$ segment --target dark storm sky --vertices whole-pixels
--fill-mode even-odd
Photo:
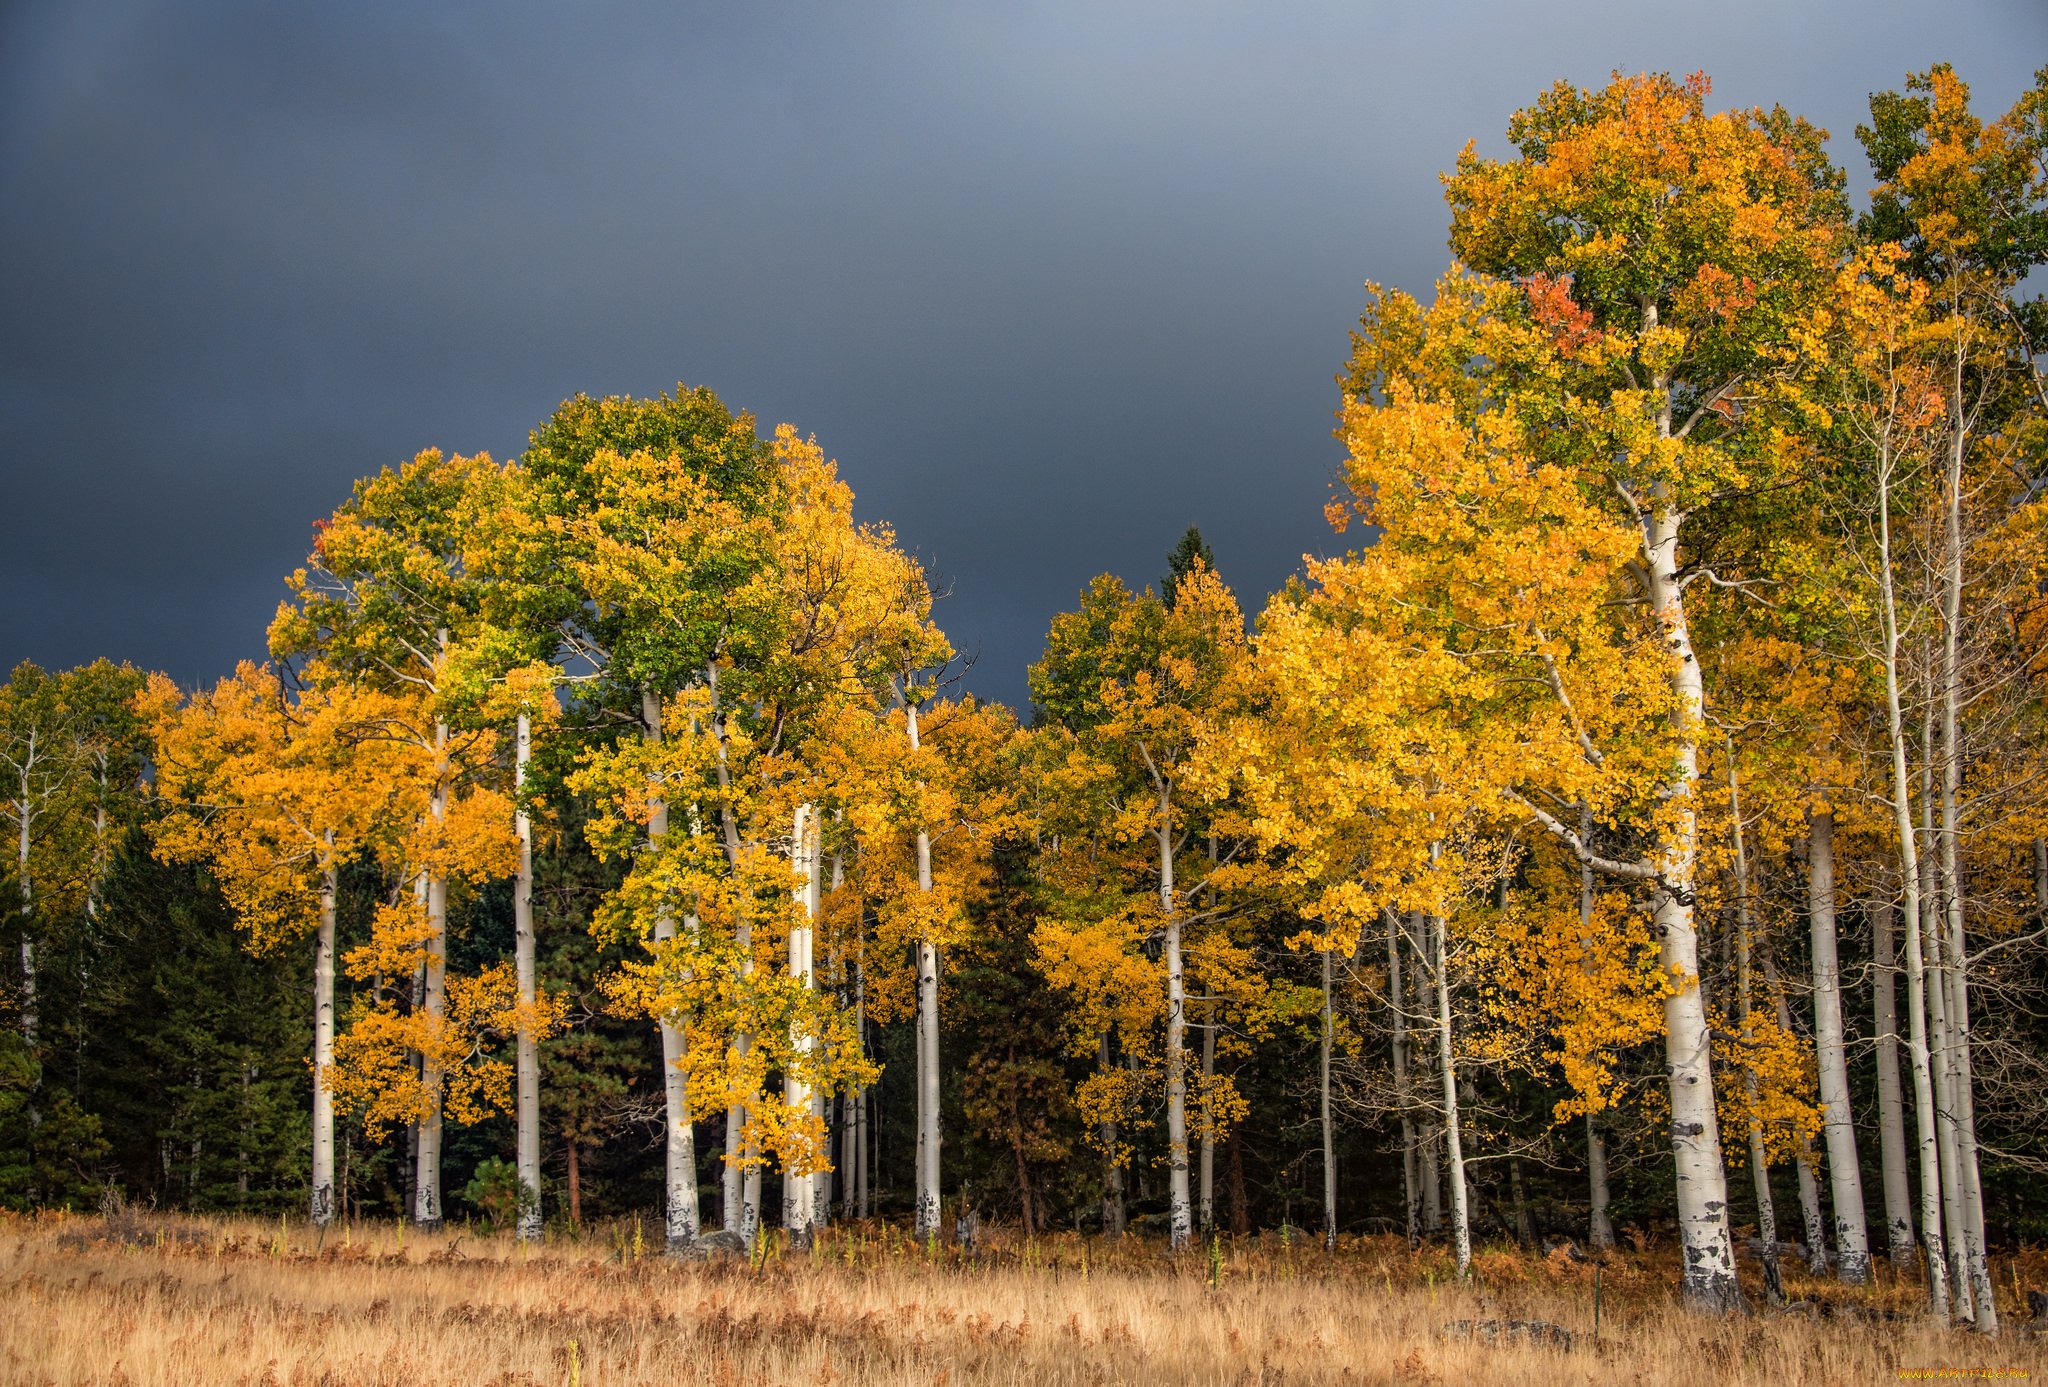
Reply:
[[[561,397],[707,384],[764,422],[794,421],[840,459],[865,518],[887,519],[953,588],[941,619],[957,645],[982,656],[972,686],[1016,702],[1049,618],[1098,570],[1151,581],[1182,529],[1199,523],[1250,608],[1328,539],[1318,512],[1336,461],[1333,381],[1368,278],[1425,290],[1446,259],[1439,174],[1468,137],[1499,151],[1506,117],[1556,77],[1598,84],[1611,69],[1708,70],[1724,105],[1780,102],[1828,127],[1859,194],[1867,183],[1851,133],[1868,95],[1941,58],[1955,62],[1989,115],[2003,110],[2048,56],[2048,9],[2037,0],[1653,3],[802,5],[12,3],[0,21],[0,658],[66,666],[105,654],[195,681],[257,654],[280,581],[354,478],[429,445],[508,456]]]

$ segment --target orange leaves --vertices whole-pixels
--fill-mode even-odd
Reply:
[[[449,979],[447,1015],[439,1018],[422,1011],[401,1011],[391,999],[358,994],[349,1011],[347,1028],[335,1039],[335,1064],[327,1073],[328,1088],[341,1108],[360,1114],[372,1137],[379,1140],[390,1129],[429,1117],[436,1096],[422,1083],[418,1057],[444,1077],[443,1101],[448,1116],[458,1123],[472,1123],[510,1108],[512,1068],[495,1049],[514,1034],[522,1020],[531,1021],[540,1040],[560,1029],[566,1019],[566,999],[542,992],[531,1009],[518,1006],[512,965],[502,962],[474,977]]]
[[[1552,347],[1560,353],[1573,356],[1600,337],[1591,312],[1574,302],[1570,295],[1571,281],[1569,275],[1554,275],[1538,271],[1525,277],[1522,283],[1533,320],[1549,335]]]
[[[1678,292],[1678,300],[1686,315],[1730,321],[1757,303],[1757,287],[1754,280],[1746,275],[1738,276],[1718,265],[1710,263],[1700,266],[1692,281]]]
[[[1555,1104],[1554,1120],[1603,1111],[1619,1101],[1618,1061],[1628,1050],[1662,1034],[1661,1004],[1671,985],[1658,961],[1656,941],[1638,926],[1632,902],[1622,893],[1602,892],[1594,896],[1590,915],[1581,915],[1578,872],[1558,850],[1546,847],[1528,869],[1527,884],[1472,944],[1485,1014],[1509,1038],[1541,1037],[1532,1058],[1556,1067],[1571,1092]]]
[[[383,739],[379,730],[408,715],[407,700],[338,684],[315,685],[287,693],[273,670],[244,662],[233,677],[181,704],[176,688],[157,675],[137,702],[155,737],[158,794],[171,810],[151,827],[158,853],[170,860],[207,861],[254,947],[266,950],[294,939],[313,928],[325,876],[366,851],[392,852],[425,811],[429,765],[416,749]]]

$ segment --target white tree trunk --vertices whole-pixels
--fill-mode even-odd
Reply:
[[[939,962],[936,947],[928,938],[917,943],[918,1026],[922,1065],[918,1076],[917,1109],[918,1131],[916,1185],[916,1225],[920,1239],[937,1235],[941,1219],[941,1156],[938,985]]]
[[[1589,1113],[1585,1119],[1588,1157],[1588,1172],[1590,1203],[1589,1244],[1594,1251],[1613,1249],[1616,1241],[1615,1232],[1609,1211],[1611,1201],[1607,1158],[1604,1137],[1594,1116]]]
[[[517,1227],[517,1238],[524,1243],[540,1239],[542,1232],[538,1056],[532,1021],[536,998],[536,945],[533,912],[533,836],[530,816],[522,799],[515,814],[518,855],[513,897],[515,929],[515,969],[520,1021],[515,1041],[516,1097],[516,1170],[523,1191]],[[531,761],[531,718],[524,709],[518,714],[515,735],[515,795],[524,795]]]
[[[1838,1273],[1844,1284],[1862,1285],[1870,1278],[1869,1255],[1859,1160],[1851,1113],[1841,997],[1835,911],[1835,887],[1832,812],[1818,812],[1810,815],[1808,863],[1809,909],[1814,986],[1815,1039],[1834,1223]]]
[[[1876,1045],[1878,1108],[1888,1254],[1896,1270],[1911,1266],[1915,1253],[1911,1194],[1908,1176],[1897,1025],[1894,906],[1890,900],[1880,900],[1873,909],[1873,1017]]]
[[[938,955],[935,942],[927,936],[917,942],[917,1127],[915,1205],[915,1231],[920,1242],[936,1236],[941,1222],[941,1107]],[[919,824],[915,837],[916,867],[920,893],[933,891],[932,862],[928,826]],[[912,753],[922,750],[916,703],[905,695],[906,729]]]
[[[444,1078],[438,1055],[424,1054],[422,1066],[423,1107],[420,1121],[415,1173],[414,1223],[423,1230],[436,1230],[442,1225],[441,1159],[443,1132],[442,1094]],[[426,875],[426,913],[428,932],[424,965],[423,1007],[432,1033],[438,1038],[446,1016],[447,888],[446,870],[437,864],[429,868]],[[429,809],[437,831],[446,823],[449,792],[447,758],[448,726],[444,720],[437,720],[435,728],[435,781]]]
[[[1677,548],[1682,517],[1660,484],[1652,493],[1644,554],[1650,609],[1672,658],[1670,686],[1674,695],[1675,767],[1664,792],[1672,826],[1653,854],[1659,888],[1654,916],[1663,970],[1674,983],[1663,1005],[1678,1214],[1683,1257],[1682,1294],[1689,1306],[1725,1312],[1743,1304],[1735,1272],[1727,1188],[1712,1081],[1710,1032],[1700,980],[1693,910],[1697,849],[1697,729],[1705,723],[1702,675],[1690,639],[1678,569]],[[1667,396],[1662,432],[1669,433]]]
[[[1321,951],[1322,991],[1322,1020],[1319,1061],[1319,1110],[1322,1146],[1324,1238],[1326,1248],[1335,1249],[1337,1237],[1337,1179],[1334,1158],[1334,1130],[1332,1118],[1330,1072],[1333,1037],[1333,971],[1331,953],[1327,948]]]
[[[851,1192],[853,1217],[864,1221],[868,1216],[871,1179],[870,1167],[869,1090],[863,1086],[853,1089],[851,1133],[853,1159],[849,1166],[853,1183]],[[865,1014],[864,963],[857,957],[854,966],[854,1027],[857,1052],[865,1057]]]
[[[1215,1053],[1218,1020],[1213,1002],[1209,1009],[1209,1021],[1203,1030],[1201,1057],[1205,1114],[1199,1152],[1199,1202],[1198,1226],[1206,1233],[1214,1228],[1214,1166],[1216,1129],[1214,1095]]]
[[[1945,547],[1943,569],[1943,640],[1940,683],[1942,737],[1939,860],[1948,934],[1949,1022],[1953,1052],[1959,1196],[1962,1211],[1963,1259],[1971,1290],[1975,1325],[1981,1333],[1996,1334],[1998,1323],[1984,1244],[1981,1177],[1975,1130],[1967,977],[1968,966],[1959,849],[1958,803],[1963,762],[1959,720],[1961,692],[1958,645],[1964,572],[1961,493],[1968,433],[1963,380],[1964,350],[1957,346],[1951,383],[1951,423],[1945,501]]]
[[[688,1255],[696,1249],[700,1228],[694,1133],[684,1066],[687,1056],[687,1030],[666,1015],[657,1020],[663,1058],[664,1128],[664,1247],[668,1255]],[[644,739],[651,745],[659,745],[664,737],[663,711],[658,690],[643,687],[641,707]],[[667,796],[650,789],[648,837],[651,850],[658,854],[670,828]],[[665,903],[658,908],[652,932],[657,944],[676,939],[676,922],[672,911]],[[530,880],[530,828],[522,823],[522,858],[526,860]],[[537,1091],[534,1136],[536,1171],[538,1159]],[[695,921],[686,922],[694,934]],[[526,723],[522,714],[522,742]]]
[[[802,803],[795,809],[789,853],[792,875],[799,879],[792,892],[799,913],[788,940],[788,975],[808,991],[814,987],[815,979],[812,955],[815,912],[814,888],[818,871],[816,807]],[[793,1247],[808,1247],[815,1213],[814,1178],[785,1164],[783,1182],[783,1223]],[[813,1094],[803,1075],[793,1065],[783,1078],[786,1119],[811,1111]],[[789,1041],[800,1062],[811,1053],[813,1038],[802,1031],[793,1030]]]
[[[1728,755],[1732,842],[1734,855],[1736,980],[1738,1019],[1746,1052],[1754,1044],[1752,956],[1753,913],[1751,908],[1745,831],[1733,745]],[[1769,1172],[1769,1154],[1762,1125],[1757,1117],[1759,1088],[1754,1066],[1745,1060],[1741,1076],[1749,1111],[1748,1142],[1766,1292],[1773,1305],[1784,1301],[1778,1261],[1779,1239]]]
[[[314,1028],[310,1218],[313,1224],[324,1228],[333,1218],[336,1206],[334,1158],[335,1144],[334,1109],[331,1087],[335,1025],[334,977],[337,882],[336,868],[329,866],[323,874],[314,955]],[[330,861],[333,850],[333,833],[326,834]]]
[[[844,1185],[848,1166],[833,1161],[833,1142],[830,1121],[832,1101],[825,1089],[814,1089],[811,1099],[814,1119],[820,1133],[820,1156],[827,1163],[812,1179],[813,1205],[812,1221],[814,1228],[830,1226],[836,1185]],[[815,852],[809,913],[814,921],[823,918],[823,895],[818,867],[822,862],[822,835]],[[843,864],[841,852],[835,850],[832,856],[830,890],[836,894],[843,887]],[[835,938],[829,957],[833,959],[830,971],[844,977],[840,952]],[[837,1104],[842,1126],[845,1126],[845,1105]]]
[[[1462,1149],[1458,1086],[1453,1044],[1452,1019],[1447,962],[1447,921],[1440,915],[1426,917],[1435,957],[1436,1016],[1448,1175],[1450,1184],[1452,1234],[1457,1273],[1461,1279],[1469,1275],[1472,1249],[1467,1188]]]
[[[1923,894],[1920,929],[1928,974],[1925,991],[1936,1102],[1935,1123],[1937,1157],[1940,1171],[1942,1222],[1948,1266],[1949,1292],[1956,1316],[1974,1322],[1973,1285],[1965,1255],[1965,1210],[1962,1198],[1957,1135],[1957,1074],[1948,1011],[1948,981],[1936,888]]]
[[[1167,999],[1165,1050],[1169,1179],[1168,1218],[1169,1248],[1177,1250],[1189,1244],[1192,1232],[1192,1204],[1190,1193],[1186,1103],[1187,1073],[1185,996],[1180,917],[1175,887],[1170,786],[1162,780],[1159,785],[1159,821],[1155,829],[1159,854],[1159,899],[1164,918],[1164,959],[1166,970]]]
[[[1920,864],[1913,822],[1899,671],[1899,634],[1895,577],[1890,541],[1888,490],[1894,459],[1887,443],[1878,458],[1879,592],[1883,644],[1882,657],[1892,769],[1892,815],[1900,872],[1907,953],[1909,1056],[1913,1077],[1920,1186],[1921,1239],[1926,1253],[1926,1285],[1930,1308],[1937,1317],[1947,1318],[1949,1298],[1941,1224],[1941,1177],[1925,1001],[1925,973],[1920,918],[1922,913]]]
[[[745,1102],[734,1102],[727,1107],[724,1161],[721,1184],[723,1230],[739,1235],[749,1252],[753,1249],[760,1224],[761,1176],[754,1144],[749,1138],[749,1116]],[[716,777],[721,796],[720,819],[722,839],[729,870],[737,877],[742,868],[743,850],[732,800],[724,716],[719,700],[717,663],[713,661],[705,666],[706,687],[710,693]],[[733,933],[743,979],[753,973],[752,924],[742,902]],[[732,1053],[743,1059],[752,1050],[752,1034],[742,1028],[732,1037]]]
[[[1817,1176],[1817,1156],[1810,1137],[1801,1131],[1796,1140],[1795,1171],[1809,1271],[1815,1275],[1825,1274],[1829,1264],[1827,1225],[1823,1212]],[[1770,951],[1767,947],[1761,955],[1780,1031],[1789,1036],[1797,1034],[1787,993]]]
[[[1388,935],[1388,992],[1390,1004],[1391,1061],[1399,1119],[1403,1166],[1404,1230],[1410,1248],[1417,1244],[1420,1231],[1420,1180],[1409,1070],[1406,1006],[1406,984],[1404,980],[1402,933],[1399,917],[1392,909],[1384,912]]]
[[[1587,1143],[1590,1210],[1589,1223],[1589,1243],[1595,1251],[1612,1249],[1617,1241],[1609,1213],[1610,1195],[1606,1147],[1595,1113],[1588,1112],[1585,1119]],[[1591,866],[1582,862],[1580,866],[1580,916],[1582,928],[1588,931],[1582,942],[1589,954],[1593,947],[1590,930],[1595,902],[1594,874]],[[1591,844],[1593,817],[1590,804],[1582,807],[1580,831],[1582,841]],[[1592,961],[1589,955],[1587,962],[1589,969]]]
[[[27,774],[23,773],[23,797],[17,802],[18,822],[18,843],[17,876],[22,937],[19,949],[22,978],[20,1014],[21,1030],[32,1054],[38,1038],[38,1008],[34,934],[34,901],[29,865],[31,838],[32,809],[27,790]],[[33,756],[33,733],[30,745]]]

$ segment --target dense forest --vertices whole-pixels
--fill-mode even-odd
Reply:
[[[1509,159],[1467,151],[1445,180],[1453,258],[1429,301],[1372,285],[1338,381],[1344,466],[1325,513],[1349,543],[1249,612],[1195,529],[1141,587],[1104,574],[1051,624],[1022,712],[967,695],[924,569],[889,526],[855,520],[852,490],[815,439],[732,410],[707,388],[562,403],[510,461],[429,451],[357,483],[285,583],[264,662],[200,689],[106,662],[55,674],[24,663],[0,693],[0,814],[14,842],[0,1046],[0,1204],[88,1208],[112,1190],[168,1208],[496,1223],[535,1239],[641,1214],[675,1252],[838,1220],[901,1219],[921,1241],[969,1234],[976,1219],[1188,1243],[1265,1228],[1444,1240],[1463,1270],[1477,1240],[1675,1241],[1689,1303],[1733,1306],[1737,1251],[1868,1280],[1875,1257],[1924,1277],[1932,1311],[1995,1329],[1989,1250],[2048,1235],[2039,1099],[2048,1071],[2048,384],[2037,270],[2048,257],[2048,70],[2009,113],[1974,113],[1964,81],[1939,66],[1871,99],[1863,211],[1813,126],[1779,109],[1713,112],[1703,77],[1554,86],[1512,121]]]

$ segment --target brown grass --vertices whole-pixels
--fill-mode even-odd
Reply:
[[[1410,1253],[1395,1239],[1350,1240],[1335,1254],[1268,1236],[1225,1248],[1217,1287],[1206,1252],[1169,1259],[1155,1244],[996,1239],[976,1257],[920,1248],[887,1229],[833,1231],[810,1253],[769,1252],[759,1263],[676,1264],[635,1245],[631,1223],[526,1254],[508,1240],[455,1230],[426,1240],[386,1224],[312,1235],[305,1227],[237,1221],[50,1216],[0,1218],[0,1384],[575,1384],[1024,1384],[1530,1384],[1870,1383],[1909,1380],[1919,1369],[1975,1369],[2006,1379],[2048,1374],[2048,1342],[2012,1330],[1996,1341],[1934,1328],[1912,1313],[1913,1287],[1893,1285],[1853,1295],[1819,1282],[1796,1283],[1812,1313],[1715,1319],[1684,1314],[1671,1304],[1669,1258],[1627,1253],[1602,1266],[1602,1332],[1592,1338],[1592,1268],[1568,1258],[1482,1252],[1476,1285],[1455,1285],[1439,1252]],[[1579,1337],[1573,1350],[1441,1340],[1445,1323],[1475,1316],[1559,1322]],[[2035,1255],[1999,1274],[2038,1285],[2048,1259]],[[2017,1283],[2004,1287],[2001,1309],[2017,1318]]]

